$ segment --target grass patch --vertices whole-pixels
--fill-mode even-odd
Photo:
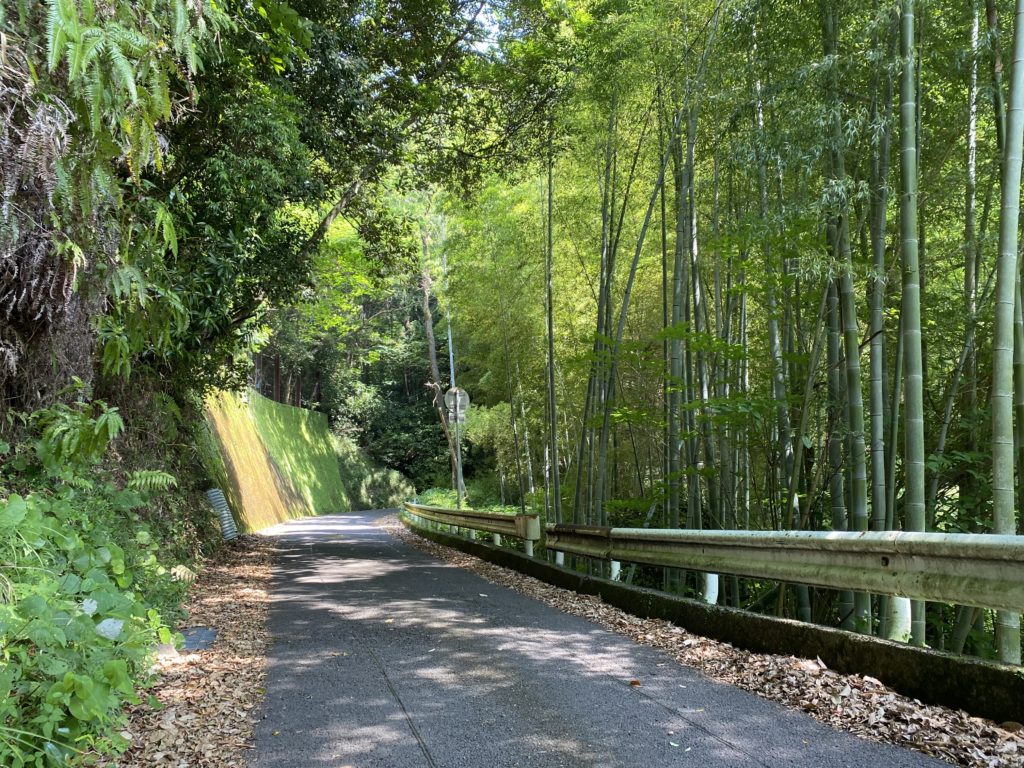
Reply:
[[[452,508],[456,508],[456,495],[454,489],[432,488],[426,490],[419,494],[415,501],[424,505]],[[516,515],[521,513],[520,507],[513,505],[503,505],[495,501],[481,498],[475,501],[468,507],[476,511],[499,514]]]

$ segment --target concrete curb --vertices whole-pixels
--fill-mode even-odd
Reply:
[[[833,671],[873,676],[898,692],[928,703],[944,705],[999,722],[1011,721],[1024,722],[1024,669],[859,635],[844,631],[707,604],[698,601],[581,574],[511,550],[434,531],[412,529],[420,536],[556,586],[584,594],[599,596],[605,602],[638,617],[664,619],[697,634],[755,652],[782,653],[811,659],[818,657]]]

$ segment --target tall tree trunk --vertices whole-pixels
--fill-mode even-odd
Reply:
[[[502,336],[506,384],[509,406],[510,428],[512,434],[519,499],[520,512],[526,514],[525,500],[526,496],[518,427],[516,415],[516,405],[515,390],[513,383],[510,345],[508,335],[508,314],[506,305],[501,302],[500,307],[502,319]],[[518,382],[518,365],[516,371]]]
[[[456,411],[454,425],[454,435],[456,484],[455,484],[457,508],[461,508],[462,502],[467,496],[463,475],[461,440],[461,422]],[[446,323],[449,370],[449,384],[452,389],[456,389],[456,371],[454,345],[450,312],[446,312]],[[448,277],[446,257],[442,251],[441,261],[445,290],[448,286]],[[427,238],[425,229],[421,228],[421,235],[424,239],[423,247],[424,263],[427,264],[429,238]]]
[[[669,439],[669,525],[674,528],[680,527],[680,458],[682,446],[679,436],[681,413],[683,378],[683,341],[681,335],[683,311],[685,254],[685,188],[683,154],[682,148],[677,146],[673,153],[674,157],[673,174],[676,210],[675,221],[675,239],[673,255],[671,324],[673,329],[670,347],[670,390],[668,431]]]
[[[885,422],[885,341],[884,324],[886,264],[885,260],[886,213],[888,201],[888,177],[891,134],[891,117],[893,101],[893,82],[888,67],[882,65],[884,97],[880,115],[876,101],[873,105],[874,118],[882,120],[882,128],[876,155],[872,161],[870,231],[874,273],[871,280],[870,331],[870,392],[869,396],[871,432],[871,528],[876,531],[885,530],[887,508]],[[886,44],[878,49],[890,50],[890,45]]]
[[[605,332],[605,313],[606,297],[609,287],[608,267],[613,213],[611,207],[613,194],[612,183],[613,153],[616,122],[616,101],[613,97],[609,113],[603,170],[599,283],[596,313],[597,332],[594,337],[587,393],[581,423],[581,431],[577,461],[576,486],[574,490],[574,521],[580,523],[593,523],[594,498],[594,431],[590,420],[602,401],[599,390],[599,381],[601,374],[600,360]]]
[[[832,174],[840,191],[841,203],[837,213],[835,246],[839,283],[846,371],[847,406],[849,417],[847,426],[850,443],[850,454],[847,458],[851,470],[850,497],[850,527],[859,531],[868,531],[867,476],[863,401],[861,388],[859,334],[852,274],[853,270],[844,150],[844,138],[842,124],[842,104],[839,92],[838,57],[838,21],[832,4],[825,0],[822,4],[824,26],[825,54],[832,58],[829,87],[833,118],[832,131]],[[858,592],[855,596],[855,624],[858,632],[871,634],[872,628],[870,595]]]
[[[1024,141],[1024,0],[1015,2],[1015,31],[1001,185],[1002,194],[995,299],[992,363],[992,459],[993,531],[998,534],[1016,534],[1016,520],[1014,500],[1013,361],[1015,303],[1018,287],[1018,238],[1022,145]],[[1017,664],[1021,662],[1019,614],[999,610],[996,620],[996,638],[997,652],[1001,661]]]
[[[980,46],[980,21],[977,0],[972,0],[971,65],[968,94],[967,175],[965,188],[964,265],[964,291],[965,309],[968,317],[976,319],[978,311],[977,295],[979,280],[980,250],[976,229],[977,149],[978,77]],[[965,387],[965,414],[968,425],[967,448],[969,453],[976,455],[980,447],[978,424],[978,364],[976,343],[972,343],[968,349],[968,356],[965,365],[966,380]],[[976,484],[971,473],[964,473],[964,480],[961,486],[961,497],[973,497]]]
[[[668,334],[670,320],[669,307],[671,301],[669,297],[669,234],[668,211],[666,205],[665,183],[659,195],[662,208],[662,268],[662,331],[665,337],[662,343],[662,356],[664,380],[662,384],[662,416],[665,421],[665,460],[662,467],[665,499],[663,504],[662,525],[669,526],[675,507],[675,514],[679,516],[679,485],[676,479],[674,507],[672,496],[673,471],[678,471],[678,452],[674,469],[672,458],[674,444],[673,431],[672,401],[673,391],[671,345]],[[657,90],[657,150],[659,155],[665,154],[665,109],[662,100],[662,87],[659,83]],[[631,582],[634,569],[630,569]]]
[[[529,435],[529,423],[523,402],[524,398],[520,388],[520,415],[523,427],[523,448],[526,467],[527,490],[529,494],[534,494],[536,490],[532,454]],[[517,378],[520,374],[517,365]]]
[[[431,378],[427,385],[433,392],[432,406],[437,414],[448,445],[451,463],[451,480],[453,488],[458,489],[456,444],[448,423],[446,407],[443,398],[444,389],[440,376],[432,311],[430,305],[432,294],[432,279],[425,260],[421,273],[422,310],[423,321]],[[422,234],[421,241],[425,258],[429,251],[429,240]]]
[[[824,286],[817,316],[816,331],[807,367],[800,418],[796,432],[795,450],[792,474],[787,483],[787,501],[785,513],[784,528],[804,529],[808,522],[800,515],[799,496],[801,477],[804,467],[805,443],[810,429],[809,425],[812,411],[812,400],[817,379],[821,354],[828,326],[829,299],[832,281],[828,279]],[[829,368],[829,376],[833,372]]]
[[[914,0],[902,0],[901,29],[901,55],[903,67],[901,78],[901,218],[903,287],[902,326],[904,359],[905,433],[905,522],[905,529],[909,531],[923,531],[925,526],[925,468],[923,378],[921,337],[920,290],[921,283],[918,250],[917,186],[918,176],[914,31]],[[921,646],[925,643],[924,603],[914,600],[911,606],[911,643]]]
[[[829,286],[828,307],[828,353],[827,357],[829,413],[828,426],[828,458],[830,477],[831,526],[833,530],[845,531],[848,527],[845,493],[845,474],[843,470],[843,440],[840,429],[842,406],[841,401],[842,393],[840,345],[840,317],[838,280],[832,279]],[[844,589],[840,593],[839,610],[840,626],[844,629],[855,630],[855,609],[853,592]]]
[[[548,145],[547,191],[547,236],[545,264],[548,379],[547,383],[551,477],[551,487],[553,522],[557,524],[562,522],[558,451],[557,410],[555,380],[554,337],[552,273],[553,253],[553,159],[552,134],[549,132]]]
[[[786,381],[786,367],[783,356],[778,317],[778,304],[776,296],[776,272],[770,245],[770,237],[766,235],[762,248],[765,266],[765,284],[768,340],[772,371],[772,391],[776,409],[776,439],[782,466],[776,468],[776,475],[788,478],[792,475],[793,453]],[[762,149],[758,149],[757,170],[759,210],[762,222],[768,219],[767,160]],[[755,78],[754,88],[755,98],[754,128],[757,135],[763,136],[765,128],[761,81]],[[755,34],[754,47],[756,52],[757,43]]]

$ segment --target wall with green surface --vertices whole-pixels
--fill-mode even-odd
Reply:
[[[272,459],[292,482],[303,499],[309,514],[323,514],[350,511],[351,507],[339,471],[332,438],[325,414],[278,403],[249,390],[249,404],[256,426]]]
[[[207,469],[224,491],[242,530],[256,531],[290,519],[312,515],[396,507],[416,493],[412,485],[399,471],[377,468],[350,438],[331,434],[324,414],[278,403],[247,389],[245,393],[218,392],[206,400],[207,421],[218,448],[217,456],[203,456]]]
[[[220,392],[208,397],[206,404],[207,418],[220,450],[227,482],[224,490],[242,530],[256,531],[286,520],[310,515],[349,511],[350,505],[342,482],[331,436],[326,419],[322,414],[277,403],[249,390],[245,394]]]

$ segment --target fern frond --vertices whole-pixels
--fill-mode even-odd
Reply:
[[[69,44],[69,79],[73,82],[82,77],[98,55],[103,50],[104,42],[102,30],[94,27],[84,29],[78,42],[74,44]]]
[[[174,4],[174,32],[173,37],[175,50],[180,51],[182,41],[187,37],[189,25],[188,22],[188,12],[184,0],[176,0]]]
[[[61,14],[61,18],[65,31],[69,38],[76,40],[80,37],[80,22],[78,12],[78,8],[74,0],[59,0],[59,9]]]
[[[88,101],[91,129],[93,133],[99,133],[102,129],[102,113],[105,87],[102,67],[92,67],[89,71],[89,75],[85,81],[84,90]]]
[[[184,53],[185,59],[189,73],[193,75],[199,72],[201,65],[194,41],[190,38],[186,38],[184,42]]]
[[[156,67],[152,67],[149,73],[148,82],[149,90],[154,110],[165,120],[170,120],[171,116],[171,104],[170,93],[166,74]]]
[[[137,59],[144,57],[150,51],[151,43],[149,39],[137,30],[131,29],[118,24],[108,30],[108,34],[122,52]]]
[[[62,0],[50,0],[47,15],[47,22],[46,26],[47,36],[48,66],[50,71],[56,69],[60,62],[62,53],[67,37],[60,6]]]
[[[127,57],[116,42],[107,45],[111,63],[120,80],[122,85],[128,92],[133,104],[138,102],[138,94],[135,79],[135,71]]]
[[[178,564],[172,567],[171,572],[172,580],[191,584],[198,578],[198,574],[187,566]]]
[[[145,491],[166,490],[177,486],[177,480],[173,475],[159,470],[139,470],[131,473],[127,485],[128,489],[139,491]]]
[[[87,490],[94,487],[94,482],[90,479],[88,477],[71,472],[68,472],[62,478],[62,482],[71,487],[83,490]]]
[[[164,247],[172,252],[175,257],[178,253],[178,245],[176,232],[174,224],[173,217],[167,208],[163,204],[157,203],[155,222],[156,227],[161,233],[163,241]]]

